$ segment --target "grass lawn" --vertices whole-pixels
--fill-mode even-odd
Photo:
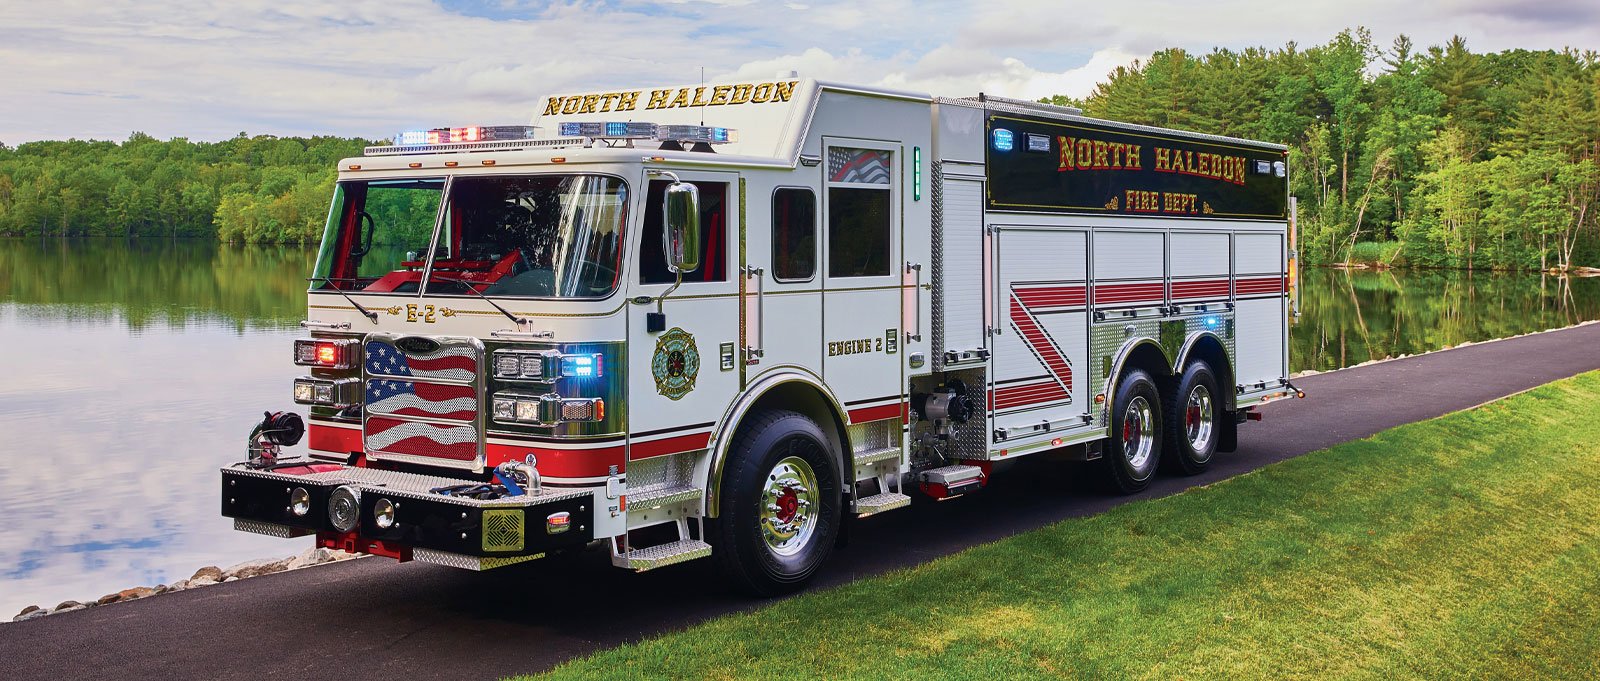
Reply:
[[[1129,504],[1099,516],[1069,520],[911,568],[813,593],[568,663],[549,674],[556,678],[971,679],[1050,678],[1600,678],[1600,373],[1590,373],[1466,412],[1398,428],[1172,497]]]

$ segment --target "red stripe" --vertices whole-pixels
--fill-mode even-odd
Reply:
[[[1031,347],[1051,374],[1069,389],[1072,385],[1072,374],[1070,364],[1030,313],[1027,307],[1014,291],[1011,300],[1010,318],[1025,342]]]
[[[900,418],[903,414],[903,403],[894,403],[885,405],[849,410],[848,415],[851,423],[859,423],[894,418]]]
[[[634,460],[698,450],[706,448],[711,435],[709,432],[677,436],[640,443],[631,443],[629,447],[629,458]]]
[[[1078,306],[1086,303],[1086,289],[1082,285],[1072,287],[1020,288],[1014,291],[1024,306],[1029,308],[1065,306]]]
[[[411,370],[432,371],[440,371],[450,369],[460,369],[470,371],[476,371],[476,361],[472,357],[456,355],[431,359],[407,358],[407,365]]]
[[[620,472],[626,470],[625,446],[619,445],[608,447],[581,449],[557,449],[526,445],[506,445],[490,443],[487,447],[485,466],[490,469],[507,460],[522,461],[529,452],[535,455],[539,472],[544,476],[563,478],[590,478],[608,476],[611,466],[617,466]]]
[[[383,453],[466,461],[476,458],[478,444],[474,441],[451,444],[441,443],[425,436],[411,436],[398,441],[378,451]],[[368,438],[399,426],[408,424],[424,426],[429,429],[444,431],[464,429],[471,431],[471,427],[421,423],[381,417],[371,417],[366,420],[365,431]]]
[[[343,455],[353,452],[358,452],[363,450],[361,431],[355,429],[334,427],[320,424],[313,421],[308,424],[307,433],[307,443],[309,449],[320,451],[333,452]]]
[[[430,401],[436,402],[459,398],[472,398],[476,396],[475,388],[471,386],[460,386],[436,384],[423,382],[414,382],[413,388],[418,397]]]
[[[1164,298],[1165,286],[1160,283],[1137,283],[1133,284],[1112,284],[1094,287],[1094,296],[1096,304],[1105,303],[1115,303],[1138,302],[1149,300],[1159,301]]]
[[[991,406],[996,410],[1067,399],[1067,392],[1058,384],[1054,382],[1005,387],[991,393]]]

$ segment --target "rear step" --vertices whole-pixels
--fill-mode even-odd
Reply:
[[[877,513],[902,508],[910,505],[912,499],[907,495],[895,492],[885,492],[874,495],[857,499],[855,503],[857,517],[867,517]]]
[[[614,566],[641,572],[678,563],[709,556],[712,550],[712,546],[703,541],[694,539],[685,539],[677,541],[630,551],[611,557]]]
[[[944,500],[957,497],[980,489],[987,483],[983,469],[978,466],[959,464],[926,470],[921,473],[919,485],[923,492],[936,499]]]
[[[871,449],[859,452],[854,455],[854,463],[859,466],[875,463],[892,459],[898,459],[903,451],[899,446],[874,449]]]

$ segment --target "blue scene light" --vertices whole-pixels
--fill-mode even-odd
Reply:
[[[1009,129],[998,128],[992,131],[992,144],[994,149],[998,151],[1007,152],[1012,150],[1014,146],[1014,135]]]

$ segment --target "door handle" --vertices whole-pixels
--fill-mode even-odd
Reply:
[[[902,324],[907,327],[904,332],[906,343],[922,340],[920,308],[921,274],[922,265],[908,261],[905,264],[905,274],[913,276],[913,293],[910,297],[909,314],[911,314],[912,324]],[[902,286],[905,283],[903,276]]]
[[[754,277],[756,285],[756,311],[755,315],[756,337],[756,345],[748,345],[748,338],[744,339],[745,343],[744,347],[745,363],[750,364],[756,364],[764,355],[764,330],[765,326],[764,317],[764,268],[746,264],[743,268],[743,273],[746,278]],[[741,301],[741,305],[748,305],[747,301]]]

